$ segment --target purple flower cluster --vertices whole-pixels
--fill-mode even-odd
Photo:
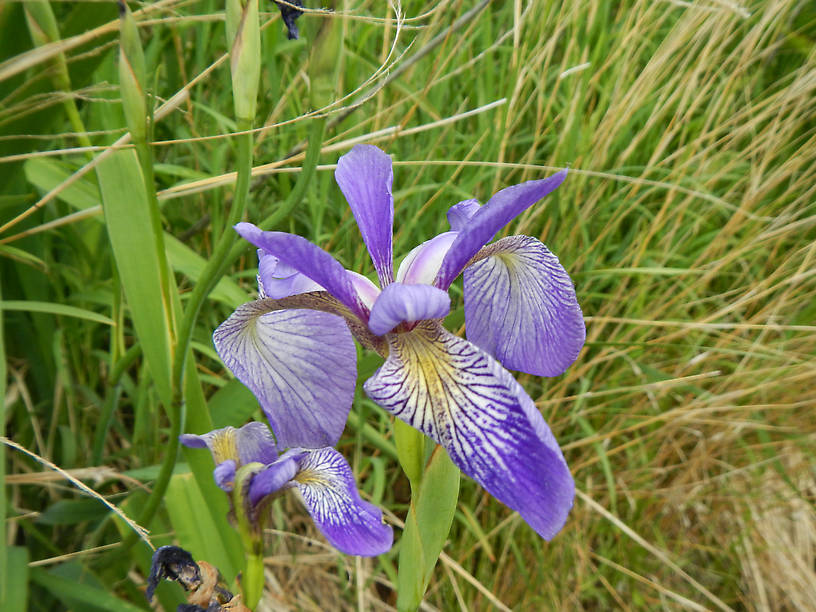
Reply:
[[[564,170],[546,179],[521,183],[498,192],[483,206],[473,199],[458,203],[447,212],[450,229],[409,251],[394,274],[392,254],[393,203],[391,158],[375,146],[357,145],[339,160],[335,178],[349,203],[377,273],[379,285],[339,264],[331,255],[300,236],[279,232],[266,232],[246,222],[236,225],[238,233],[258,248],[260,300],[243,305],[214,332],[214,343],[225,364],[258,398],[284,454],[245,458],[269,466],[255,477],[248,496],[256,501],[285,487],[297,487],[318,526],[337,548],[355,554],[377,554],[391,546],[391,530],[379,522],[382,513],[359,499],[347,463],[332,449],[342,433],[351,406],[357,377],[355,340],[386,357],[384,365],[363,385],[368,396],[381,407],[444,446],[455,464],[504,504],[517,511],[543,538],[551,538],[562,528],[574,499],[574,482],[557,442],[531,399],[506,368],[544,376],[558,376],[575,360],[585,341],[585,328],[571,279],[558,260],[538,239],[514,235],[490,243],[496,233],[515,217],[558,187],[567,175]],[[450,311],[449,287],[461,273],[464,278],[464,299],[467,341],[450,333],[440,323]],[[231,469],[217,459],[216,477],[226,481]],[[336,521],[337,529],[327,528],[326,514]],[[321,486],[309,486],[317,472]],[[334,460],[334,471],[321,467]],[[240,454],[240,436],[233,434]]]

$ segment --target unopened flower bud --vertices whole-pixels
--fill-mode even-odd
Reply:
[[[257,0],[226,0],[226,20],[227,42],[230,49],[230,61],[235,114],[238,119],[251,122],[255,118],[260,77],[261,55],[260,32]]]
[[[123,108],[128,128],[134,141],[141,142],[146,139],[147,115],[146,95],[144,86],[146,78],[145,60],[137,27],[131,11],[124,2],[120,1],[119,5],[120,13],[120,38],[119,71],[121,96]]]

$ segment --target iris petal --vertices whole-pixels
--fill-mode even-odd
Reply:
[[[457,232],[444,232],[412,249],[402,261],[397,271],[396,280],[406,284],[424,284],[431,285],[437,274],[447,252],[457,236]]]
[[[208,448],[212,454],[214,462],[218,464],[231,459],[239,465],[243,465],[253,462],[269,463],[278,458],[276,443],[269,430],[264,424],[257,422],[250,422],[238,429],[231,426],[211,431],[201,435],[184,434],[179,437],[181,443],[187,447],[196,448]]]
[[[380,295],[372,308],[369,323],[369,329],[375,334],[384,335],[402,322],[414,323],[420,320],[442,318],[448,314],[450,309],[450,298],[446,292],[429,285],[407,285],[396,282],[387,286]]]
[[[232,491],[236,469],[236,462],[233,460],[226,460],[216,466],[213,472],[214,479],[217,485],[223,490],[227,492]]]
[[[446,448],[453,462],[499,500],[516,511],[544,538],[550,539],[562,528],[573,502],[574,482],[561,452],[547,425],[531,400],[510,374],[494,359],[474,345],[449,333],[436,323],[424,322],[408,333],[388,335],[391,352],[386,362],[363,386],[369,397],[389,412],[421,431]]]
[[[294,446],[316,448],[336,444],[344,428],[354,394],[356,374],[356,350],[349,328],[341,317],[323,312],[294,309],[270,311],[265,299],[240,306],[214,333],[213,338],[216,349],[227,367],[256,395],[272,427],[280,447]]]
[[[294,480],[306,507],[315,523],[332,545],[346,554],[369,556],[381,554],[389,550],[393,542],[393,529],[382,522],[382,510],[360,498],[351,469],[342,455],[331,447],[310,451],[300,461],[299,468]]]
[[[526,182],[506,188],[498,192],[482,207],[472,215],[467,223],[463,223],[458,236],[445,257],[434,285],[446,291],[450,285],[462,271],[479,249],[492,239],[494,235],[521,212],[550,193],[560,185],[568,172],[564,170],[546,179]]]
[[[559,376],[576,360],[587,334],[571,279],[557,258],[537,239],[526,236],[512,236],[491,244],[486,250],[492,255],[469,266],[464,273],[464,300],[467,336],[469,340],[496,358],[506,367],[541,376]]]
[[[249,223],[240,223],[235,226],[236,231],[249,242],[278,258],[282,262],[310,279],[322,287],[364,321],[367,321],[367,310],[361,302],[346,271],[341,264],[328,253],[300,236],[281,232],[263,231]]]
[[[392,254],[393,201],[392,190],[393,177],[391,157],[373,145],[360,144],[353,147],[351,151],[340,158],[335,173],[335,178],[349,204],[371,257],[382,287],[387,286],[393,279]]]
[[[273,463],[252,477],[249,489],[249,498],[252,506],[256,506],[265,497],[276,493],[284,489],[294,485],[288,485],[294,477],[297,471],[297,456],[293,456],[289,453],[286,453]]]
[[[266,252],[262,249],[258,249],[259,264],[258,276],[259,292],[261,296],[277,299],[307,292],[324,290],[324,288],[306,276],[280,261],[277,257]]]
[[[481,204],[475,199],[470,199],[458,203],[452,206],[447,213],[447,219],[452,230],[459,231],[465,229],[470,220],[481,208]]]

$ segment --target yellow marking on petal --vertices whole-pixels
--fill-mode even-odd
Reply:
[[[316,486],[328,486],[328,481],[323,475],[311,470],[303,470],[295,475],[294,480],[303,485]]]
[[[216,465],[230,459],[234,460],[239,467],[240,462],[236,444],[236,429],[232,427],[227,427],[214,434],[211,441],[211,449]]]

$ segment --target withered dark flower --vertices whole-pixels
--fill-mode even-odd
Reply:
[[[235,597],[224,585],[219,570],[205,561],[196,564],[189,552],[177,546],[163,546],[156,550],[153,555],[146,593],[147,600],[151,601],[159,582],[164,579],[177,582],[188,592],[188,603],[179,605],[176,612],[250,612],[242,603],[240,595]]]
[[[302,0],[286,0],[282,2],[275,0],[275,4],[279,7],[283,21],[287,28],[289,40],[298,39],[299,33],[296,21],[303,12],[295,7],[303,7]]]

